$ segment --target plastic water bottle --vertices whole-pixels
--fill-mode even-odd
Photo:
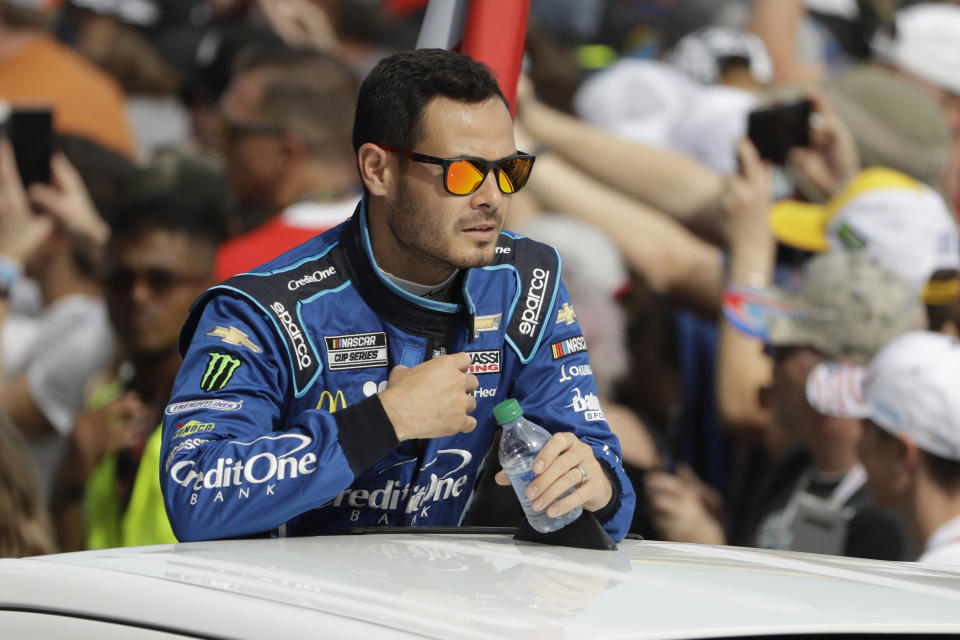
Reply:
[[[532,467],[537,454],[550,438],[551,434],[543,428],[524,418],[522,409],[517,399],[508,399],[494,406],[494,417],[502,427],[502,433],[499,449],[499,461],[509,478],[529,523],[536,530],[542,533],[548,533],[564,527],[578,518],[582,512],[582,505],[556,517],[548,517],[546,508],[541,511],[534,511],[526,494],[526,489],[536,476]],[[573,492],[575,488],[570,488],[561,498]]]

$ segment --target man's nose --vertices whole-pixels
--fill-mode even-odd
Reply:
[[[503,195],[498,185],[497,170],[489,170],[480,186],[472,196],[473,202],[472,201],[473,208],[477,208],[484,207],[492,209],[497,209],[503,201]]]

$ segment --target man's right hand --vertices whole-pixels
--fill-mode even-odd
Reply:
[[[476,419],[468,414],[476,409],[476,400],[471,394],[478,386],[478,377],[469,373],[470,357],[463,352],[440,356],[411,368],[398,365],[390,372],[387,388],[378,395],[400,441],[417,438],[434,438],[472,431],[477,425]]]

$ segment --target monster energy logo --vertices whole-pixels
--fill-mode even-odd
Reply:
[[[239,368],[242,361],[238,358],[229,354],[214,352],[208,353],[209,359],[205,372],[200,384],[201,387],[204,391],[209,392],[223,389],[232,378],[234,374]]]

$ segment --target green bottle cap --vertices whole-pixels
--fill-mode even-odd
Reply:
[[[495,406],[493,411],[495,419],[499,425],[503,425],[516,419],[523,415],[523,411],[519,402],[515,399],[510,398],[499,403]]]

